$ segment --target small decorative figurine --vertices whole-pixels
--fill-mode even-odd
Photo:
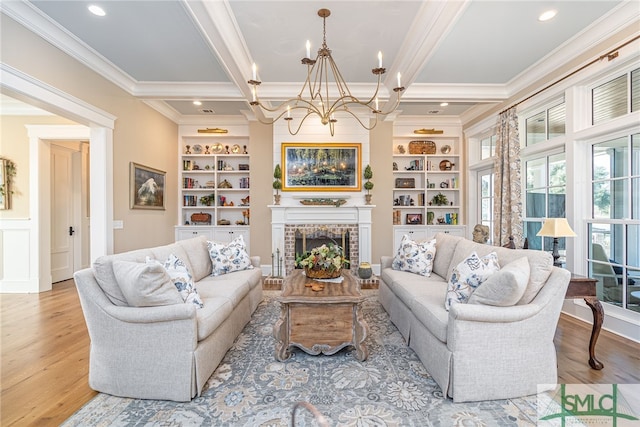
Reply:
[[[229,147],[229,145],[227,145],[225,146],[226,152],[226,154],[230,154]]]
[[[209,145],[205,145],[205,153],[203,154],[210,154],[209,148],[211,147]]]
[[[247,150],[247,146],[245,145],[243,145],[243,154],[248,154]]]
[[[191,154],[190,147],[191,147],[190,145],[186,145],[186,150],[185,154]]]

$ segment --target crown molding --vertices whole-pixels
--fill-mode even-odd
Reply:
[[[404,101],[413,100],[427,102],[444,100],[449,101],[490,102],[502,101],[510,97],[505,85],[497,84],[444,84],[422,83],[413,83],[404,93],[402,99]]]
[[[191,98],[201,100],[206,100],[244,101],[246,99],[243,95],[233,83],[213,82],[183,82],[179,83],[173,82],[140,82],[136,86],[133,96],[150,99],[156,98],[169,99],[187,99]]]
[[[129,93],[133,93],[136,83],[131,77],[68,31],[59,26],[30,3],[24,0],[17,1],[6,1],[0,2],[0,10],[29,30],[53,45]]]
[[[142,99],[142,102],[155,110],[167,118],[175,123],[179,123],[182,117],[180,113],[171,107],[165,102],[160,100],[150,99]]]
[[[507,91],[511,97],[559,69],[593,47],[630,25],[638,25],[640,18],[640,10],[636,1],[631,1],[623,3],[585,29],[525,70],[506,84]]]

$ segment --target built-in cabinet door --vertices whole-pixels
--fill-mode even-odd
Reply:
[[[465,237],[466,230],[466,226],[396,226],[394,229],[394,244],[393,249],[395,253],[400,245],[403,235],[407,235],[411,240],[419,242],[431,239],[439,232],[456,236]]]
[[[395,255],[395,253],[399,247],[401,242],[404,235],[407,235],[411,240],[416,241],[422,241],[426,240],[429,236],[427,227],[414,226],[412,227],[395,227],[394,232],[394,242],[393,251]]]
[[[187,227],[176,227],[175,232],[175,239],[176,241],[188,239],[193,238],[204,235],[206,236],[208,240],[214,240],[214,234],[213,229],[214,228],[210,227],[185,226]]]

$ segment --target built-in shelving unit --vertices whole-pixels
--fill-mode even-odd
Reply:
[[[250,160],[248,136],[197,134],[194,129],[190,129],[181,134],[179,144],[179,219],[180,223],[176,228],[176,241],[204,234],[213,241],[230,241],[241,233],[248,246],[249,242],[250,204]]]
[[[393,205],[394,247],[398,246],[403,234],[408,234],[416,240],[424,240],[439,231],[464,236],[466,229],[463,225],[462,216],[463,201],[460,144],[459,136],[431,135],[423,137],[412,135],[410,136],[395,136],[393,142],[393,171],[394,185],[392,201]]]

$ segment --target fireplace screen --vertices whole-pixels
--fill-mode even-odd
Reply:
[[[295,255],[296,259],[301,257],[312,249],[330,243],[341,246],[343,248],[345,259],[350,260],[349,230],[337,230],[333,231],[325,228],[322,228],[309,232],[305,230],[296,229],[295,234]]]

